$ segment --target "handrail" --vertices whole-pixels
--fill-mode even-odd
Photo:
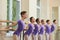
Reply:
[[[1,30],[0,28],[0,31],[6,31],[10,30],[15,31],[17,29],[6,29],[2,28]],[[24,29],[25,32],[27,29]]]
[[[0,28],[0,31],[6,31],[10,30],[15,31],[17,29],[12,29],[14,28],[10,29]],[[26,29],[22,30],[24,31],[28,30]],[[60,31],[60,29],[57,29],[57,31]]]

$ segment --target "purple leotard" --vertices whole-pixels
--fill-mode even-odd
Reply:
[[[29,35],[33,32],[34,28],[33,29],[34,25],[30,23],[29,25],[28,23],[28,28],[29,26],[28,30],[23,34],[26,35],[31,36]]]
[[[18,23],[18,27],[16,31],[15,30],[14,34],[19,36],[22,31],[24,30],[25,24],[22,20],[20,20],[16,23]]]
[[[51,27],[51,31],[52,33],[55,29],[56,25],[54,24],[52,24]]]
[[[39,25],[37,24],[34,25],[35,28],[33,32],[34,36],[35,35],[38,33],[38,29]]]
[[[41,35],[45,32],[44,31],[45,26],[44,25],[40,25],[39,35],[40,33]]]
[[[47,24],[46,27],[46,33],[50,34],[51,32],[51,26]]]

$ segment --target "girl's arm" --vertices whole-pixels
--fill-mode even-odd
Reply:
[[[17,25],[17,22],[12,22],[12,24],[7,26],[6,28],[12,27]]]

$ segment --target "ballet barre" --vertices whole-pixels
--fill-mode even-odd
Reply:
[[[13,23],[13,21],[5,20],[0,20],[0,22],[7,23]]]

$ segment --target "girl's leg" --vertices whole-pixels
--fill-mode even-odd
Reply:
[[[29,35],[29,40],[32,40],[32,34]]]
[[[13,40],[17,40],[17,39],[16,35],[13,35]]]
[[[43,38],[43,35],[40,34],[38,38],[38,40],[43,40],[44,36]]]
[[[13,40],[20,40],[20,36],[18,36],[14,34],[13,36]]]
[[[40,40],[40,35],[38,35],[38,40]]]
[[[51,33],[49,36],[49,40],[52,40],[53,39],[53,35]]]
[[[32,40],[34,40],[34,35],[32,33]]]
[[[28,35],[24,35],[24,39],[27,40],[28,40]]]
[[[50,40],[49,34],[46,33],[46,40]]]
[[[40,35],[41,39],[42,40],[44,39],[43,35]]]
[[[38,40],[38,35],[37,33],[35,38],[37,39],[35,40]]]
[[[32,35],[32,40],[38,40],[38,36],[36,35]]]

